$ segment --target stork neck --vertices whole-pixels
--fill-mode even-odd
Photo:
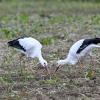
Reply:
[[[40,62],[42,62],[44,59],[41,54],[40,56],[38,56]]]
[[[70,59],[67,57],[67,58],[61,61],[63,62],[61,63],[70,65],[74,65],[79,61],[76,59]]]
[[[39,50],[38,55],[39,60],[41,63],[44,59],[42,56],[41,50],[40,52]]]
[[[63,60],[62,61],[63,64],[68,64],[68,59],[67,58]]]

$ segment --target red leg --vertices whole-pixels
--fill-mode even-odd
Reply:
[[[77,57],[79,65],[81,69],[84,67],[82,60],[81,60]]]
[[[95,71],[95,66],[96,68],[95,64],[96,65],[95,61],[94,61],[92,56],[90,55],[89,55],[92,63],[93,65],[93,74]]]

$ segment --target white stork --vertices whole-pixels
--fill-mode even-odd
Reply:
[[[78,63],[79,63],[80,67],[83,67],[82,60],[84,60],[84,59],[88,54],[91,58],[91,61],[94,62],[91,55],[90,56],[91,52],[90,54],[91,50],[91,49],[96,48],[100,48],[100,46],[98,45],[100,42],[100,38],[92,38],[90,39],[82,39],[73,44],[69,51],[68,56],[63,60],[59,60],[57,61],[57,65],[58,65],[55,71],[56,72],[62,65],[66,64],[70,65],[74,65]]]
[[[37,40],[31,37],[22,37],[15,39],[8,42],[8,45],[15,48],[21,52],[23,54],[27,56],[25,57],[29,57],[33,58],[37,57],[39,60],[39,61],[41,64],[45,69],[48,73],[49,75],[50,73],[48,67],[48,63],[47,62],[42,56],[41,50],[42,46],[42,44]]]

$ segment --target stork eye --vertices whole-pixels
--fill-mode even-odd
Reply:
[[[47,66],[47,63],[44,63],[44,66]]]

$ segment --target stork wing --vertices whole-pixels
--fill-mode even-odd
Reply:
[[[79,49],[78,48],[77,53],[79,53],[86,48],[89,44],[85,45],[81,45]]]
[[[30,37],[27,38],[21,39],[19,39],[19,41],[20,45],[24,47],[22,48],[25,48],[26,51],[32,48],[39,47],[37,48],[42,48],[42,45],[39,43],[40,42],[35,39]]]

